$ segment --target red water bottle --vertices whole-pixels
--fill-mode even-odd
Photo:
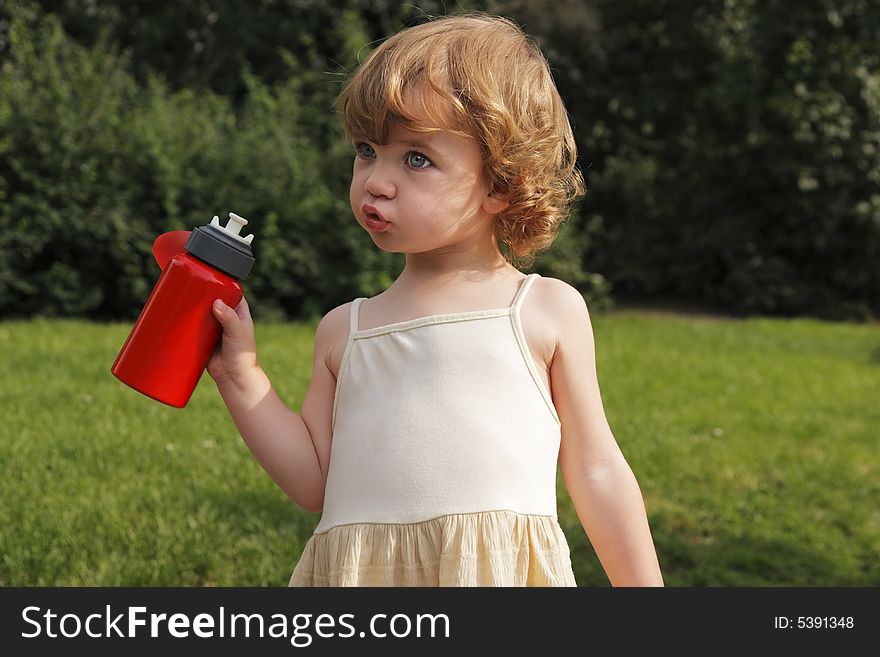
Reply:
[[[162,272],[134,326],[112,366],[111,372],[125,384],[158,401],[181,409],[187,404],[216,346],[221,333],[221,326],[212,314],[212,303],[218,298],[231,307],[236,307],[244,294],[240,281],[246,278],[254,262],[250,245],[254,235],[242,237],[239,233],[248,220],[230,212],[227,226],[222,227],[216,215],[210,224],[191,231],[175,231],[163,234],[153,243],[153,252]]]

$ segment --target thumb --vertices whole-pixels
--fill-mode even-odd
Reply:
[[[235,337],[239,331],[241,321],[234,309],[227,305],[222,300],[218,299],[214,301],[212,308],[214,315],[221,325],[225,334],[229,335],[229,337]]]

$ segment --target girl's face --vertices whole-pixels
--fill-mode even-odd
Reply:
[[[359,224],[367,230],[377,245],[386,252],[425,253],[463,244],[470,240],[484,239],[487,231],[492,231],[492,216],[507,204],[493,196],[483,173],[480,149],[475,140],[444,130],[422,133],[397,127],[392,130],[387,145],[362,141],[355,143],[355,157],[350,193],[351,205]]]

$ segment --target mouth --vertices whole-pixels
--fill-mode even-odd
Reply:
[[[364,218],[364,222],[367,228],[375,232],[383,232],[390,224],[373,205],[365,204],[362,207],[362,211]]]

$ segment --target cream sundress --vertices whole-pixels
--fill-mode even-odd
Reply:
[[[349,336],[337,379],[330,461],[322,516],[290,578],[290,586],[575,586],[568,545],[557,519],[556,477],[561,428],[556,410],[529,351],[519,315],[522,303],[537,274],[526,276],[509,308],[428,316],[365,330],[357,329],[361,297],[352,303]]]

